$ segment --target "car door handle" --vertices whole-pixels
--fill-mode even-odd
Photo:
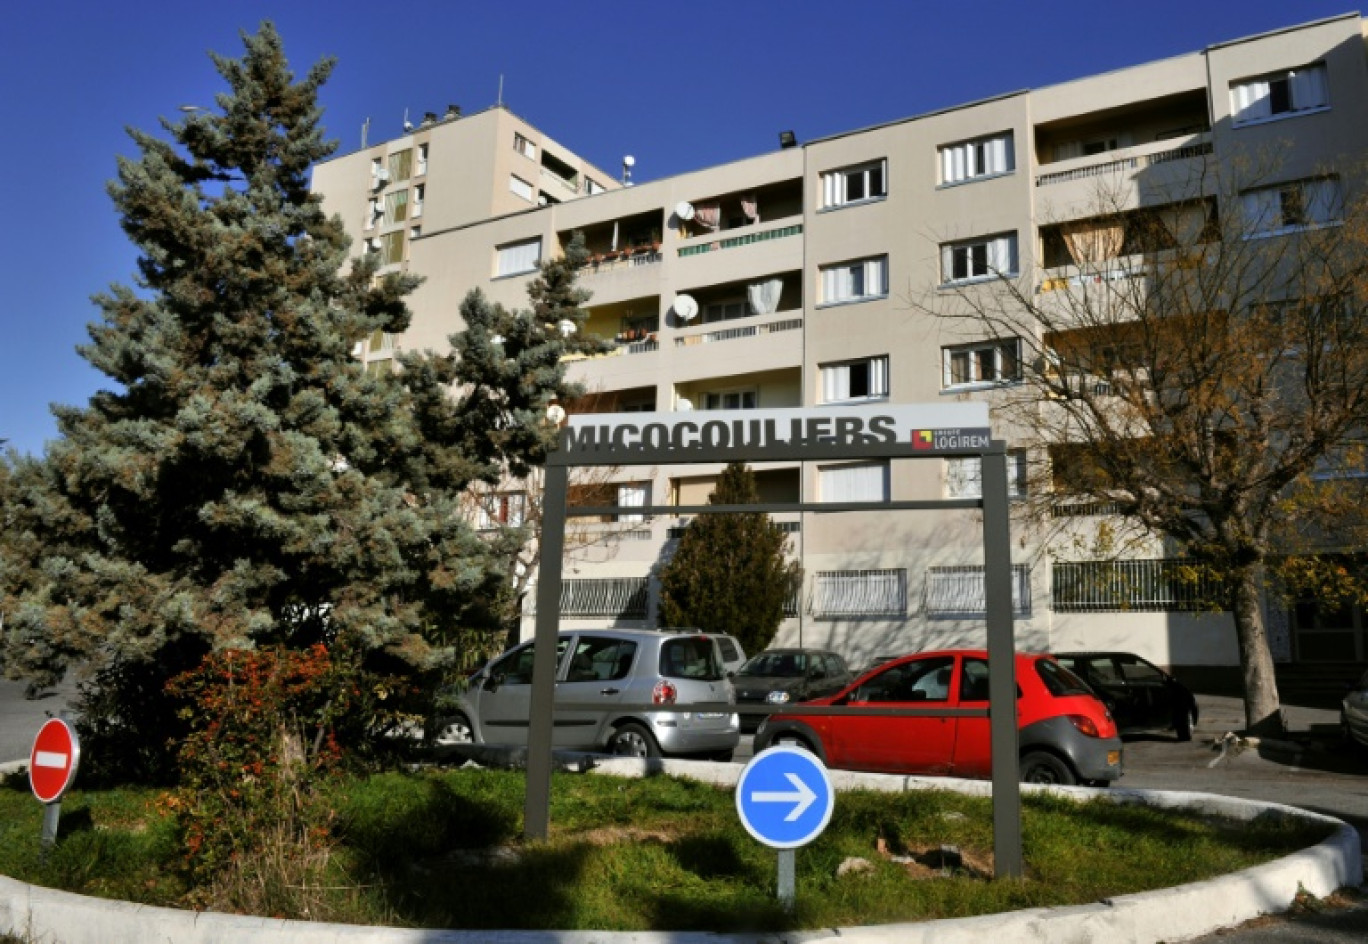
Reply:
[[[619,694],[621,690],[617,688],[613,687],[609,687],[600,690],[600,694],[605,695],[612,695]]]

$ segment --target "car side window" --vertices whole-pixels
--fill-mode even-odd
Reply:
[[[950,681],[953,669],[953,657],[924,659],[895,666],[869,680],[857,692],[854,700],[872,702],[943,701],[949,698]]]
[[[987,661],[970,658],[964,660],[962,669],[960,695],[960,701],[987,701],[989,697],[989,678]]]
[[[509,654],[493,664],[490,670],[490,676],[502,685],[517,684],[531,684],[533,671],[535,644],[529,644]],[[559,638],[557,645],[557,664],[562,659],[569,643],[567,638]]]
[[[685,636],[667,640],[661,646],[659,672],[663,677],[717,681],[724,677],[724,671],[712,638],[700,636]]]
[[[600,637],[582,637],[577,640],[566,678],[567,682],[588,681],[610,681],[625,678],[630,671],[637,644],[631,641]]]
[[[1091,677],[1102,683],[1118,683],[1123,681],[1123,676],[1117,669],[1113,661],[1109,658],[1090,659],[1086,664],[1086,668]]]
[[[1152,684],[1162,682],[1164,676],[1157,668],[1147,663],[1136,660],[1120,660],[1121,673],[1127,682],[1147,683]]]
[[[735,662],[739,657],[739,653],[735,644],[730,638],[724,637],[716,637],[718,643],[721,650],[724,661]]]

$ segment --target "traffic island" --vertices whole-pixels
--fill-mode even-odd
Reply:
[[[954,944],[996,935],[1017,942],[1073,940],[1153,942],[1185,939],[1291,907],[1299,894],[1325,897],[1341,887],[1359,884],[1362,866],[1357,833],[1341,822],[1286,806],[1193,793],[1027,787],[1079,800],[1102,797],[1113,802],[1183,810],[1248,822],[1261,817],[1292,817],[1333,827],[1334,833],[1320,844],[1264,865],[1189,885],[1122,896],[1078,906],[1043,908],[960,919],[776,933],[723,934],[681,931],[642,932],[456,931],[412,930],[304,922],[185,911],[96,899],[0,879],[0,929],[52,944],[131,944],[154,940],[209,944],[231,940],[301,944],[364,941],[368,944],[454,944],[539,942],[661,944],[840,941]],[[734,788],[740,765],[596,757],[595,774],[635,777],[661,772]],[[853,789],[885,791],[948,790],[985,797],[991,792],[988,783],[832,771],[831,778],[837,792]]]

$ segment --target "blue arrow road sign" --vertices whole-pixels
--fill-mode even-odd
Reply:
[[[753,757],[742,771],[736,787],[735,802],[742,824],[756,840],[773,848],[790,849],[807,844],[824,830],[830,820],[834,807],[834,793],[827,770],[821,760],[807,750],[782,744]]]

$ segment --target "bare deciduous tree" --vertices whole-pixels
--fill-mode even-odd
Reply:
[[[1219,578],[1223,591],[1214,604],[1233,613],[1250,731],[1280,730],[1280,704],[1261,602],[1272,570],[1343,593],[1351,575],[1337,555],[1359,544],[1361,440],[1368,414],[1368,209],[1343,177],[1326,174],[1269,185],[1274,175],[1206,168],[1202,177],[1135,205],[1143,186],[1101,191],[1084,215],[1039,230],[1046,279],[1028,272],[911,300],[914,309],[952,320],[971,338],[1019,339],[1020,361],[1004,379],[1020,381],[994,405],[1014,440],[1048,465],[1051,489],[1035,489],[1034,522],[1049,518],[1044,504],[1068,500],[1097,503],[1142,532],[1177,544],[1196,569]]]

